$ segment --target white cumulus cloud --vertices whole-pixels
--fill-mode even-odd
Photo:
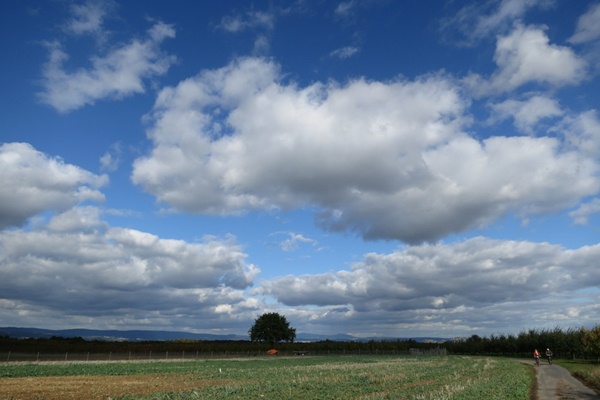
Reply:
[[[424,76],[413,81],[398,80],[387,82],[356,80],[345,85],[316,83],[303,88],[283,81],[277,65],[264,59],[244,58],[216,70],[204,71],[174,87],[161,90],[148,121],[148,134],[154,146],[150,154],[135,161],[132,180],[165,203],[183,211],[219,215],[240,213],[251,210],[317,207],[317,222],[329,230],[353,230],[368,238],[398,239],[412,243],[437,239],[451,233],[486,224],[508,212],[524,215],[558,210],[598,191],[597,163],[575,151],[563,151],[561,141],[555,138],[490,137],[481,141],[463,132],[470,118],[466,113],[468,101],[461,96],[459,87],[443,75]],[[556,113],[551,104],[544,104],[538,118]],[[525,126],[535,121],[519,117]]]
[[[506,100],[499,103],[492,104],[491,107],[494,114],[491,118],[493,122],[507,118],[512,118],[516,127],[522,132],[529,134],[535,133],[535,128],[539,121],[545,118],[558,117],[564,114],[557,101],[542,95],[536,95],[524,101],[512,99]]]
[[[517,23],[510,34],[498,37],[494,58],[498,70],[487,80],[478,75],[471,75],[465,79],[466,83],[471,86],[475,93],[482,95],[509,92],[529,83],[548,85],[554,87],[577,84],[584,80],[587,75],[587,62],[568,47],[552,44],[545,32],[546,27],[527,26]]]
[[[129,43],[114,48],[103,56],[91,56],[89,68],[80,68],[74,71],[67,71],[64,65],[69,56],[61,44],[55,41],[47,44],[50,54],[49,59],[43,69],[43,91],[37,94],[41,101],[51,106],[61,113],[65,113],[95,103],[98,99],[113,98],[119,99],[137,93],[143,93],[145,89],[144,80],[156,76],[164,75],[174,62],[175,58],[162,52],[159,46],[164,39],[175,37],[175,30],[169,25],[159,22],[149,29],[145,40],[134,39]]]
[[[104,175],[96,175],[70,164],[65,163],[62,159],[48,156],[38,151],[28,144],[24,143],[5,143],[0,146],[0,209],[0,229],[12,226],[21,226],[30,218],[46,210],[64,211],[84,201],[92,201],[99,202],[104,201],[104,196],[98,189],[108,182],[108,178]]]

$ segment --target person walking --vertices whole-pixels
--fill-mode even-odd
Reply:
[[[535,360],[536,365],[539,366],[540,364],[540,356],[541,356],[540,352],[536,349],[535,348],[533,355],[533,356]]]
[[[552,360],[553,352],[548,348],[547,347],[545,354],[548,360],[548,364],[550,365],[552,364]]]

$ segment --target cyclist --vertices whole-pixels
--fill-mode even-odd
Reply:
[[[551,350],[548,348],[547,347],[545,354],[548,360],[548,364],[552,364],[552,358],[553,354]]]
[[[533,355],[533,356],[535,360],[536,365],[539,366],[540,364],[540,356],[541,356],[540,352],[536,349],[535,348]]]

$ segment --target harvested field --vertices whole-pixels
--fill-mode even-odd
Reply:
[[[209,380],[189,375],[155,374],[140,374],[136,375],[116,376],[70,376],[48,377],[4,378],[0,379],[0,400],[28,400],[32,399],[47,400],[84,399],[97,400],[128,395],[145,396],[158,392],[167,392],[190,391],[208,386],[220,386],[232,383],[224,380]]]

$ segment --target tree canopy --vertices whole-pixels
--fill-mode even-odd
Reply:
[[[296,329],[291,327],[285,317],[277,313],[273,312],[274,313],[266,313],[261,315],[256,319],[254,324],[248,332],[252,341],[257,342],[265,342],[270,343],[272,347],[274,343],[284,341],[289,342],[293,342],[296,336]]]
[[[598,357],[598,360],[600,360],[600,325],[597,325],[596,327],[590,330],[586,330],[582,338],[584,348],[588,353],[590,355]]]

